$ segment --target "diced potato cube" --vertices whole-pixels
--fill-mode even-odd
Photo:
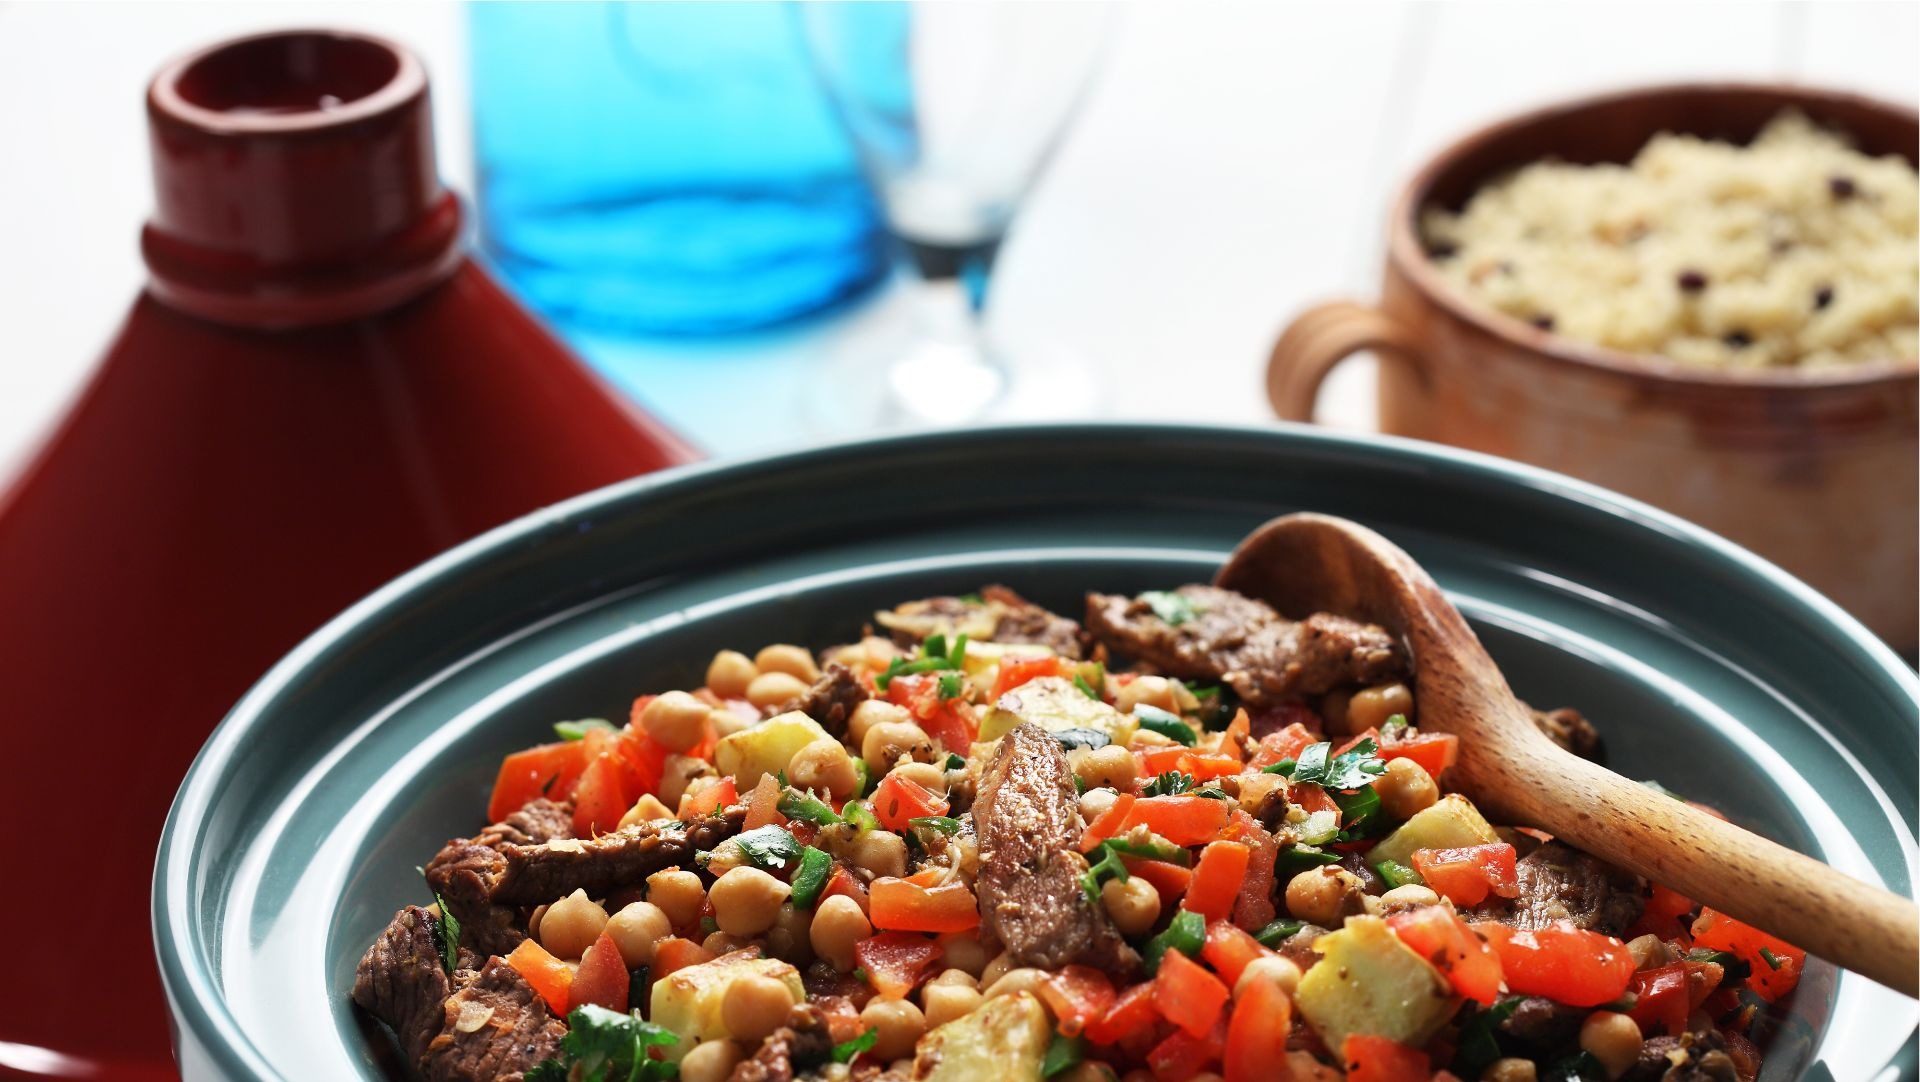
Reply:
[[[1411,854],[1418,849],[1463,847],[1498,842],[1498,835],[1473,804],[1459,794],[1448,794],[1433,805],[1417,813],[1375,846],[1366,859],[1374,863],[1390,860],[1403,865],[1411,865]]]
[[[715,748],[714,764],[721,773],[734,776],[739,793],[745,794],[758,784],[762,776],[784,772],[795,752],[816,741],[833,739],[821,726],[803,712],[788,711],[721,739]]]
[[[1380,918],[1367,916],[1349,917],[1341,929],[1318,938],[1313,945],[1323,955],[1304,974],[1293,998],[1296,1007],[1329,1048],[1342,1048],[1348,1035],[1368,1033],[1417,1047],[1426,1043],[1454,1013],[1459,1005],[1444,977],[1420,955],[1400,941]]]
[[[722,1019],[722,1003],[728,988],[737,980],[750,975],[770,976],[786,985],[798,1003],[806,997],[799,970],[782,960],[758,957],[757,947],[726,954],[707,962],[684,967],[652,983],[649,1020],[679,1033],[681,1040],[665,1050],[675,1063],[694,1043],[719,1038],[732,1039]]]
[[[1061,677],[1042,677],[1008,691],[986,713],[981,722],[978,738],[982,743],[1003,736],[1024,721],[1033,723],[1050,732],[1079,728],[1105,732],[1114,743],[1127,744],[1138,726],[1131,714],[1123,714],[1104,702],[1089,697],[1069,680]]]
[[[919,1040],[912,1075],[913,1082],[976,1082],[984,1078],[1000,1082],[1039,1082],[1053,1028],[1043,1007],[1030,992],[994,997],[973,1012],[934,1029]]]

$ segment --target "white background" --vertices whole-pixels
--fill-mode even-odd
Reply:
[[[1908,3],[1380,3],[1136,4],[1128,9],[1094,97],[1017,225],[996,278],[994,319],[1013,333],[1047,337],[1098,361],[1110,391],[1102,412],[1126,418],[1254,420],[1269,416],[1260,378],[1268,346],[1290,313],[1323,296],[1371,294],[1380,259],[1382,220],[1390,193],[1421,159],[1469,127],[1562,95],[1653,81],[1716,77],[1783,78],[1857,89],[1912,103],[1920,93],[1920,4]],[[145,79],[168,56],[228,34],[295,25],[345,25],[391,35],[422,53],[434,82],[443,174],[465,192],[471,176],[462,11],[458,4],[0,2],[0,471],[11,471],[75,392],[142,281],[135,240],[150,198],[142,100]],[[796,418],[802,383],[820,372],[822,334],[810,330],[692,348],[585,342],[593,356],[676,425],[720,454],[791,444],[805,438]],[[1368,424],[1371,375],[1359,361],[1337,372],[1321,408],[1334,422]]]

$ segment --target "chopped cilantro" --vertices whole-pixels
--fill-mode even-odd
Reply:
[[[1139,600],[1147,604],[1161,620],[1171,626],[1179,626],[1196,618],[1198,614],[1191,601],[1184,596],[1176,593],[1160,591],[1149,591],[1139,595]]]
[[[1082,888],[1089,902],[1098,903],[1101,883],[1103,876],[1126,882],[1130,875],[1115,849],[1109,846],[1102,846],[1100,860],[1090,866],[1089,870],[1079,877]]]
[[[1501,1058],[1503,1053],[1497,1038],[1499,1025],[1510,1017],[1526,997],[1515,995],[1501,999],[1491,1006],[1474,1012],[1464,1023],[1457,1040],[1457,1050],[1452,1065],[1456,1073],[1467,1078],[1478,1078],[1488,1065]]]
[[[958,698],[963,694],[964,686],[964,676],[958,672],[948,672],[940,674],[938,684],[938,693],[941,699],[946,700]]]
[[[1197,737],[1191,725],[1176,714],[1145,704],[1135,706],[1133,713],[1142,727],[1159,734],[1185,746],[1192,747],[1197,743]]]
[[[1085,1041],[1081,1037],[1067,1037],[1055,1033],[1044,1056],[1041,1072],[1043,1078],[1051,1078],[1068,1070],[1079,1064],[1084,1059]]]
[[[1142,789],[1142,797],[1149,797],[1175,795],[1186,793],[1194,789],[1198,783],[1194,777],[1179,771],[1171,771],[1158,775]]]
[[[1255,939],[1262,945],[1271,949],[1277,949],[1280,944],[1299,932],[1304,926],[1303,922],[1297,920],[1279,919],[1268,924],[1255,934]]]
[[[1350,792],[1335,791],[1332,796],[1341,811],[1342,821],[1350,830],[1372,825],[1381,807],[1380,799],[1372,785]]]
[[[435,891],[435,900],[440,916],[433,929],[440,949],[442,959],[446,973],[450,978],[458,967],[458,944],[462,931],[460,922],[449,910],[443,898]]]
[[[831,1051],[833,1062],[844,1064],[852,1062],[856,1057],[872,1049],[878,1038],[878,1030],[870,1027],[857,1036],[844,1042],[834,1045]]]
[[[588,718],[576,720],[556,722],[553,727],[557,735],[566,741],[581,741],[589,731],[596,730],[612,732],[617,728],[607,720],[599,718]]]
[[[737,835],[734,842],[748,861],[763,868],[776,870],[801,857],[803,848],[791,832],[780,826],[769,824]]]
[[[525,1076],[529,1082],[664,1082],[677,1076],[676,1065],[649,1057],[649,1049],[678,1043],[679,1038],[670,1030],[643,1020],[639,1011],[620,1013],[590,1004],[574,1009],[568,1016],[568,1030],[560,1043],[560,1055],[539,1064]]]
[[[1073,683],[1075,687],[1091,700],[1102,701],[1101,697],[1081,675],[1077,674],[1073,678]]]
[[[1330,790],[1356,790],[1370,785],[1385,769],[1385,763],[1377,757],[1378,746],[1372,738],[1363,738],[1352,747],[1338,755],[1331,755],[1332,743],[1324,741],[1313,744],[1302,751],[1296,760],[1284,760],[1266,768],[1266,772],[1288,776],[1296,784],[1317,783]]]

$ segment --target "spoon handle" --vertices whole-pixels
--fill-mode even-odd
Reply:
[[[1482,763],[1477,791],[1497,821],[1533,823],[1574,845],[1909,996],[1920,995],[1920,911],[1912,900],[1853,878],[1815,860],[1554,747],[1543,739],[1508,748],[1499,763]]]

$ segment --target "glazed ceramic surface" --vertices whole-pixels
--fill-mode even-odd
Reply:
[[[1336,301],[1302,313],[1276,345],[1269,370],[1270,398],[1282,419],[1309,420],[1318,382],[1339,359],[1364,348],[1381,353],[1380,422],[1383,431],[1484,451],[1559,470],[1664,507],[1754,549],[1830,595],[1906,654],[1915,651],[1920,545],[1920,362],[1909,356],[1821,371],[1720,372],[1607,350],[1561,338],[1467,298],[1440,277],[1415,233],[1418,215],[1430,204],[1458,208],[1489,179],[1546,157],[1578,163],[1629,161],[1654,134],[1667,130],[1745,143],[1772,117],[1790,107],[1851,136],[1866,153],[1915,156],[1920,137],[1913,108],[1804,87],[1705,83],[1642,89],[1567,103],[1501,122],[1447,147],[1407,183],[1391,212],[1381,298],[1377,308]]]
[[[1735,547],[1651,510],[1552,475],[1430,446],[1288,428],[1258,430],[1114,425],[982,430],[848,445],[743,463],[685,468],[597,492],[513,523],[421,567],[348,611],[286,659],[236,709],[202,753],[179,796],[158,858],[153,919],[187,1078],[403,1078],[386,1037],[349,1003],[354,963],[399,906],[428,899],[416,869],[448,838],[477,828],[501,754],[549,738],[555,719],[624,716],[635,694],[697,683],[716,648],[849,641],[877,606],[1001,581],[1064,612],[1078,613],[1087,589],[1130,591],[1209,578],[1235,541],[1270,515],[1308,508],[1357,518],[1409,549],[1453,595],[1523,698],[1584,709],[1607,736],[1610,763],[1631,777],[1655,779],[1857,876],[1911,894],[1915,862],[1916,678],[1869,633],[1808,589]],[[1844,1081],[1912,1077],[1914,1002],[1813,962],[1763,1077]]]

